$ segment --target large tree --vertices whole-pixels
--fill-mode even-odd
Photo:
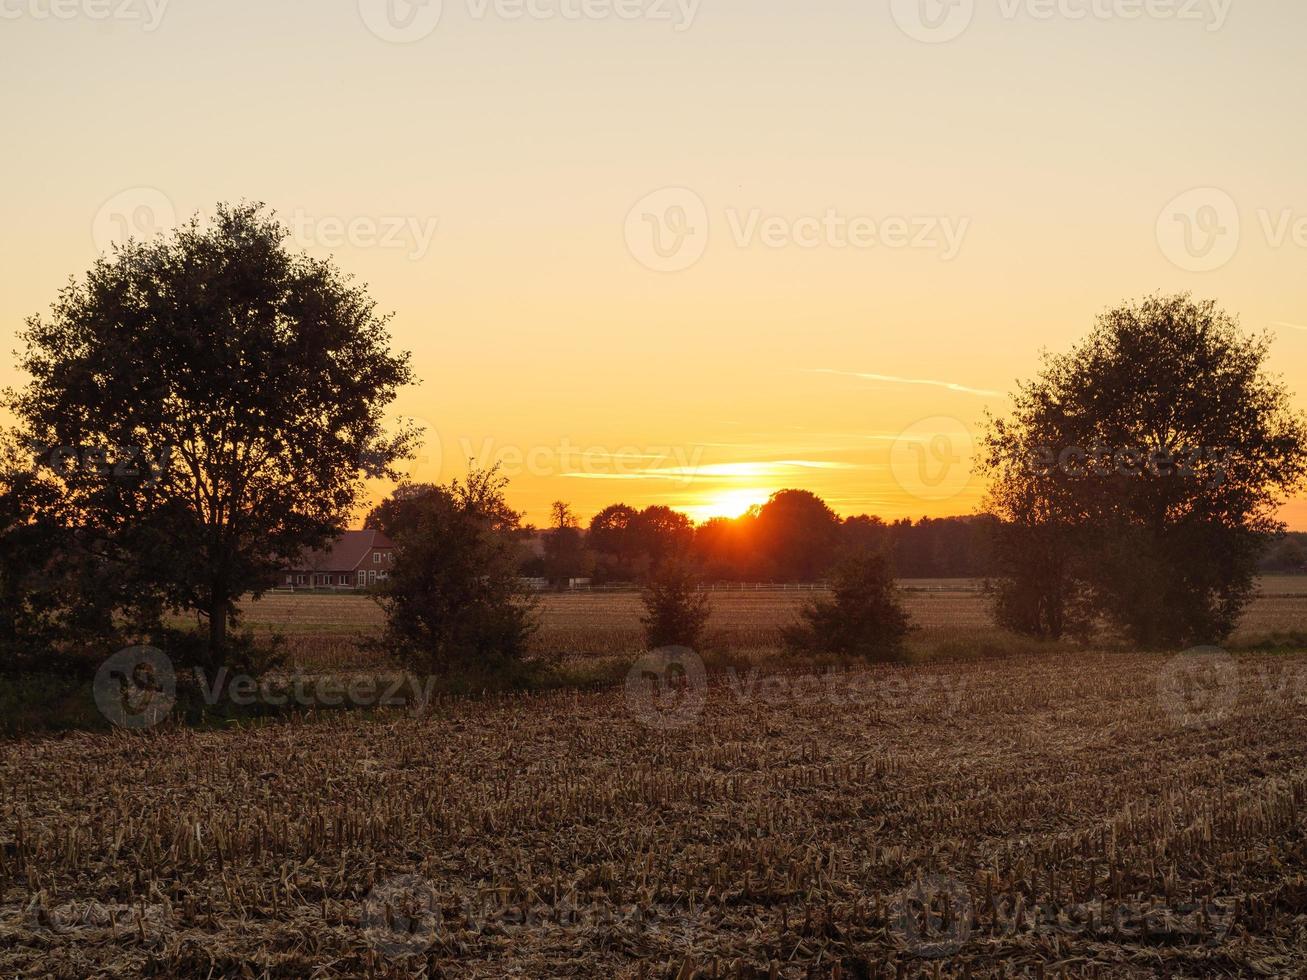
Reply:
[[[128,243],[96,262],[82,281],[70,281],[48,315],[29,318],[18,363],[32,380],[5,398],[33,447],[56,450],[54,470],[82,528],[129,569],[133,590],[208,618],[208,661],[222,662],[238,596],[260,590],[280,565],[341,532],[359,502],[364,478],[392,476],[392,463],[410,452],[414,432],[385,433],[382,412],[412,377],[407,354],[392,353],[385,320],[365,291],[327,262],[288,250],[289,232],[259,205],[221,206],[208,226],[194,219],[166,237]]]
[[[1185,295],[1151,297],[1104,313],[1087,339],[1063,356],[1046,356],[1042,372],[1015,393],[1013,415],[990,423],[985,464],[992,481],[994,510],[1008,525],[1006,600],[1012,608],[1021,608],[1020,583],[1044,587],[1043,603],[1070,603],[1087,590],[1091,610],[1140,644],[1154,646],[1217,641],[1230,634],[1251,595],[1258,556],[1271,536],[1283,529],[1275,512],[1307,476],[1307,418],[1294,409],[1284,384],[1267,370],[1270,337],[1243,333],[1234,316]],[[1066,605],[1037,612],[1049,633],[1072,612]]]

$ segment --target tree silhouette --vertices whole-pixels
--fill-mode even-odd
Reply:
[[[240,594],[264,589],[277,569],[307,547],[321,546],[341,531],[360,499],[363,477],[395,477],[390,464],[408,453],[415,433],[384,434],[383,410],[412,378],[407,354],[391,354],[385,323],[369,297],[331,264],[288,251],[289,232],[258,205],[221,206],[207,228],[194,219],[167,237],[129,243],[95,263],[83,281],[70,281],[47,316],[28,319],[19,366],[32,376],[29,385],[5,399],[34,447],[76,447],[79,464],[62,468],[57,477],[83,524],[117,554],[137,595],[155,594],[169,606],[198,611],[208,619],[208,661],[217,665],[226,657],[228,626]],[[130,460],[126,468],[85,464],[114,456]]]
[[[1243,334],[1236,320],[1215,306],[1184,295],[1153,297],[1106,312],[1088,338],[1064,356],[1046,356],[1041,375],[1018,388],[1012,417],[990,421],[984,467],[991,480],[993,509],[1018,536],[1005,551],[1007,601],[1032,608],[1018,593],[1055,579],[1059,587],[1045,594],[1050,601],[1072,601],[1082,582],[1094,611],[1143,646],[1217,642],[1231,632],[1251,595],[1259,555],[1281,526],[1275,510],[1307,477],[1307,418],[1291,408],[1289,392],[1264,369],[1271,338]],[[1021,543],[1042,538],[1057,548],[1029,549]],[[1047,612],[1065,621],[1067,608]]]

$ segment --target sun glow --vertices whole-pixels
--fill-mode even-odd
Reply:
[[[721,517],[734,519],[740,517],[753,507],[765,504],[770,498],[772,491],[754,488],[725,491],[712,495],[702,503],[679,508],[697,523]]]

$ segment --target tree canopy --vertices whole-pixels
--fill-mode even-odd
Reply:
[[[32,378],[23,390],[5,393],[27,444],[50,465],[46,476],[57,483],[78,522],[122,568],[136,594],[208,617],[210,660],[221,662],[237,596],[264,588],[275,571],[305,548],[320,546],[344,529],[360,501],[364,477],[395,477],[390,464],[410,452],[415,432],[385,433],[382,411],[412,379],[408,355],[392,353],[385,322],[370,297],[332,264],[287,249],[288,231],[259,205],[220,206],[210,225],[191,220],[167,237],[130,242],[96,261],[84,279],[70,281],[47,316],[32,316],[23,334],[19,365]]]

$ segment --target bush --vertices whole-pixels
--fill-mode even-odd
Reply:
[[[873,553],[862,553],[845,559],[837,568],[832,584],[834,598],[816,600],[801,611],[799,623],[782,631],[783,642],[790,653],[834,653],[878,661],[905,659],[905,640],[912,630],[908,614],[899,601],[889,564],[883,556]]]
[[[699,577],[690,565],[679,559],[667,559],[650,576],[642,596],[642,601],[647,613],[641,620],[645,630],[647,644],[650,649],[671,646],[698,647],[711,610],[708,594],[702,591]]]
[[[406,667],[426,675],[471,674],[481,676],[512,672],[527,655],[528,641],[535,628],[534,599],[520,577],[521,553],[514,536],[520,517],[506,506],[503,493],[506,482],[492,470],[472,472],[463,483],[455,481],[444,487],[402,488],[385,528],[396,543],[396,564],[377,598],[388,616],[384,644]]]

